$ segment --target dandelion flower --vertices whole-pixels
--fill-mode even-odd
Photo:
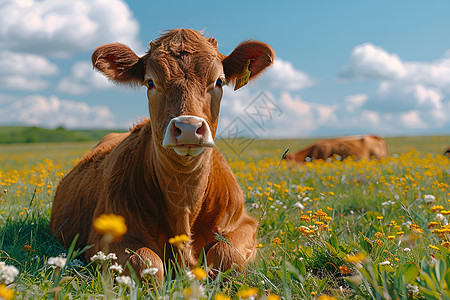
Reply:
[[[184,248],[184,243],[189,241],[189,239],[187,235],[185,234],[180,234],[182,235],[177,235],[174,237],[169,239],[169,243],[175,246],[181,250],[185,249]]]
[[[271,295],[268,295],[267,300],[280,300],[282,299],[278,296],[273,294],[269,294]]]
[[[127,230],[127,226],[126,226],[124,217],[112,214],[103,214],[94,220],[93,225],[96,231],[106,236],[112,236],[113,239],[117,241],[125,234]]]
[[[225,295],[221,294],[216,294],[214,298],[214,300],[231,300],[231,298]]]
[[[241,298],[246,299],[248,298],[257,296],[259,291],[258,290],[257,288],[247,288],[249,289],[245,289],[238,291],[238,296]]]
[[[59,256],[57,257],[50,257],[48,260],[48,265],[53,265],[62,269],[65,266],[66,262],[66,258]]]
[[[424,195],[424,200],[426,204],[429,204],[435,202],[435,196],[433,195]]]
[[[353,263],[357,263],[362,262],[365,258],[364,254],[360,253],[358,253],[354,255],[349,255],[346,259],[347,262]]]
[[[9,284],[13,282],[15,278],[19,273],[18,269],[15,267],[10,265],[6,265],[5,262],[0,262],[0,283],[7,284]]]
[[[14,291],[11,289],[6,288],[6,285],[2,284],[0,284],[0,299],[9,300],[7,299],[12,299],[14,296]]]
[[[198,280],[202,280],[206,278],[207,276],[207,275],[204,269],[197,267],[193,269],[192,272]]]

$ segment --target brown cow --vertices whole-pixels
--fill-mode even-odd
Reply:
[[[271,47],[264,43],[255,41],[242,42],[228,57],[218,52],[217,40],[205,38],[200,32],[186,29],[169,30],[150,44],[150,49],[143,57],[139,57],[126,46],[118,43],[105,45],[96,49],[92,56],[93,66],[115,82],[129,84],[141,84],[147,87],[150,119],[139,124],[128,133],[108,135],[84,157],[60,183],[55,195],[50,224],[52,234],[67,247],[78,233],[78,247],[93,245],[86,253],[86,259],[103,249],[102,236],[93,229],[93,220],[103,213],[120,215],[125,218],[128,230],[121,241],[112,243],[108,249],[117,255],[119,264],[125,265],[127,259],[139,275],[148,259],[158,270],[158,278],[163,278],[163,260],[174,259],[167,240],[176,235],[186,234],[189,238],[183,253],[184,259],[191,267],[197,264],[199,257],[204,249],[208,265],[229,269],[233,264],[244,265],[254,258],[256,241],[257,221],[245,211],[243,193],[228,165],[214,144],[218,120],[223,85],[241,78],[244,70],[250,70],[250,80],[272,64],[275,55]],[[229,243],[217,240],[215,234],[223,235]]]
[[[286,160],[294,160],[299,163],[316,159],[326,159],[335,155],[340,156],[340,159],[344,159],[349,156],[353,156],[357,159],[368,158],[376,158],[378,159],[389,155],[389,151],[386,143],[384,139],[380,137],[371,135],[366,135],[362,136],[355,136],[343,137],[319,141],[312,145],[294,154],[286,154]]]

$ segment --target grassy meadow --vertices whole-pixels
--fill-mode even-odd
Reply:
[[[314,161],[303,165],[291,165],[280,159],[289,147],[293,152],[311,143],[313,139],[289,140],[220,141],[218,145],[227,159],[245,195],[249,212],[259,220],[258,251],[255,263],[240,271],[231,270],[214,277],[204,275],[205,266],[200,266],[192,272],[177,264],[167,266],[165,281],[155,288],[151,273],[142,283],[115,273],[116,268],[102,268],[80,258],[81,249],[72,249],[68,253],[55,242],[50,233],[48,227],[53,195],[60,179],[95,142],[0,145],[0,299],[118,299],[384,299],[450,299],[450,164],[450,160],[442,155],[450,141],[449,136],[387,138],[391,156],[381,160]],[[105,259],[103,266],[114,265],[114,259]]]

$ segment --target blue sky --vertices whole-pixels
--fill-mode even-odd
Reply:
[[[144,53],[147,43],[167,29],[182,27],[203,30],[206,36],[213,36],[218,40],[220,53],[229,54],[241,41],[252,39],[264,41],[273,47],[277,55],[274,66],[255,82],[235,92],[226,87],[222,105],[219,133],[228,128],[237,118],[250,129],[255,136],[263,138],[275,138],[321,136],[373,133],[383,135],[450,134],[450,17],[450,1],[287,1],[283,2],[207,1],[168,1],[82,0],[72,1],[50,0],[36,1],[30,0],[0,1],[0,125],[22,124],[49,127],[64,126],[68,128],[127,128],[137,120],[148,115],[145,87],[133,89],[113,86],[91,69],[90,55],[95,47],[111,42],[119,41],[127,44],[140,55]],[[255,121],[250,113],[263,104],[273,105],[272,115],[266,114],[264,125]]]

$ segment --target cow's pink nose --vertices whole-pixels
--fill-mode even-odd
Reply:
[[[164,148],[185,145],[196,145],[206,147],[213,147],[214,143],[208,123],[203,119],[198,117],[192,116],[182,116],[175,118],[170,121],[166,130],[163,143]]]
[[[173,122],[170,129],[172,134],[176,137],[178,144],[198,144],[196,143],[191,143],[194,141],[201,141],[203,137],[204,132],[206,131],[206,127],[204,122],[189,123],[179,122]]]

